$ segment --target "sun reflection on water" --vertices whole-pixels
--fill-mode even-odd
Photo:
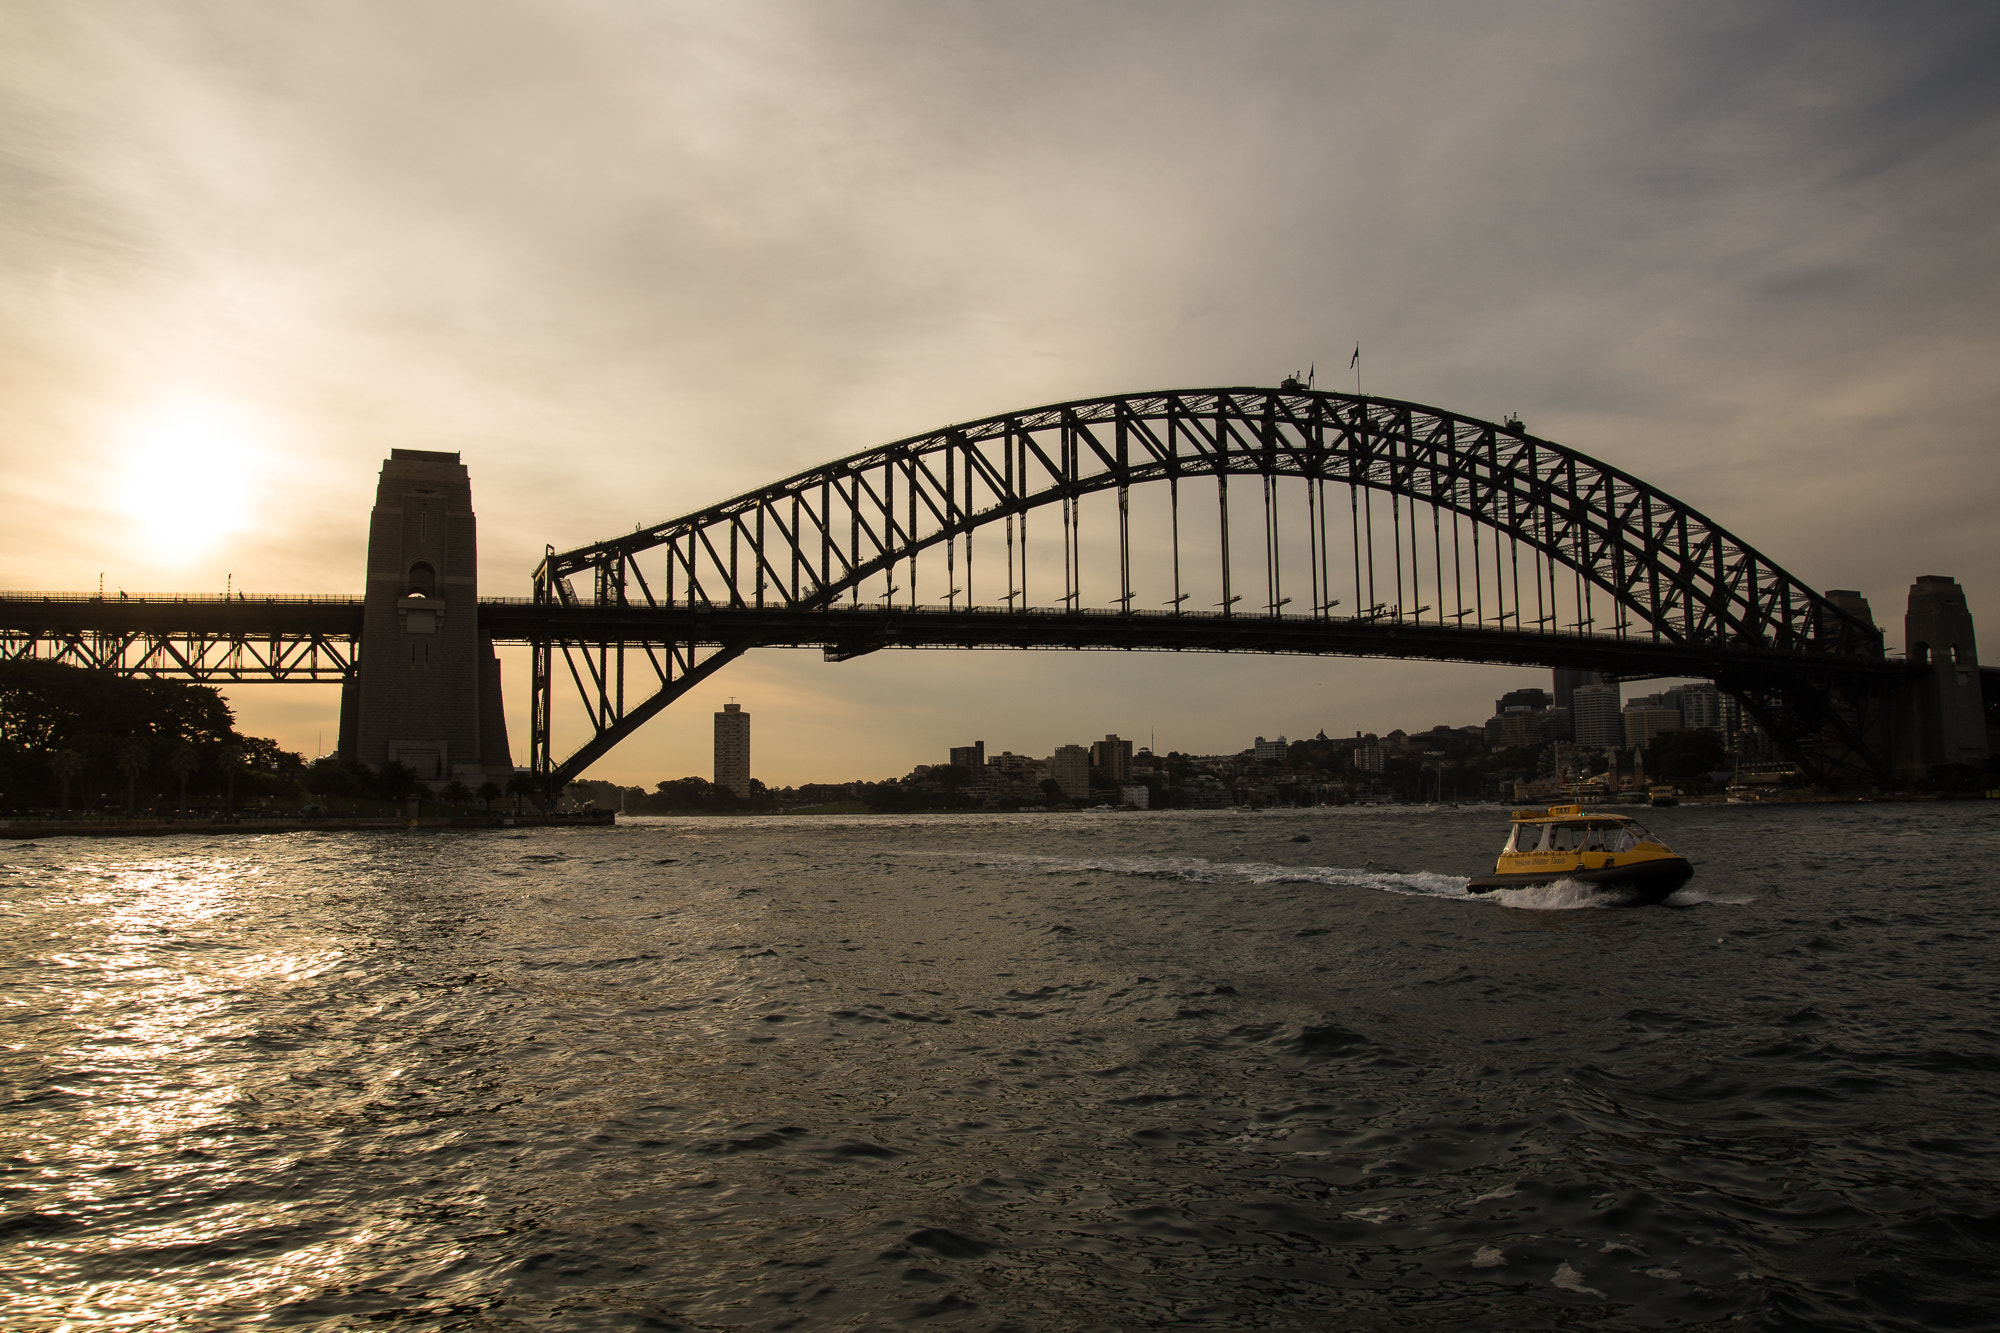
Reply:
[[[28,1171],[17,1173],[13,1213],[37,1219],[36,1228],[15,1242],[9,1304],[20,1318],[35,1312],[49,1329],[138,1327],[158,1322],[165,1283],[181,1307],[191,1298],[210,1310],[263,1308],[316,1291],[371,1234],[325,1226],[323,1200],[307,1205],[270,1196],[291,1160],[258,1153],[254,1180],[237,1167],[241,1140],[264,1134],[289,1107],[268,1085],[285,1080],[270,1058],[294,1043],[269,1021],[274,994],[316,984],[354,962],[345,940],[264,938],[270,914],[263,866],[250,856],[190,855],[76,863],[54,878],[40,906],[57,906],[65,928],[47,933],[40,957],[20,959],[8,971],[38,973],[33,1007],[16,993],[6,1000],[10,1027],[32,1027],[40,1077],[16,1104],[4,1150]],[[310,1212],[312,1240],[289,1235],[286,1213]]]

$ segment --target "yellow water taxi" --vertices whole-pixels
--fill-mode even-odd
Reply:
[[[1598,888],[1624,906],[1658,904],[1692,877],[1692,866],[1636,820],[1618,813],[1589,812],[1578,805],[1558,805],[1543,811],[1514,811],[1509,837],[1499,856],[1493,874],[1471,878],[1466,889],[1473,894],[1569,881]]]

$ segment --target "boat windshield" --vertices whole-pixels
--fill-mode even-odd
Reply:
[[[1659,837],[1637,822],[1628,820],[1624,822],[1617,850],[1629,850],[1641,844],[1664,846]]]

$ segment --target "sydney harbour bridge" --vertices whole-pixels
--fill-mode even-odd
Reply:
[[[202,682],[341,681],[343,758],[378,763],[423,752],[436,778],[496,764],[506,748],[493,643],[527,644],[532,652],[530,765],[553,792],[689,690],[753,648],[817,648],[833,663],[887,648],[1068,649],[1328,655],[1580,668],[1618,679],[1677,676],[1713,679],[1817,782],[1872,785],[1955,761],[1986,754],[1971,622],[1951,579],[1921,580],[1947,604],[1935,632],[1893,661],[1859,594],[1817,591],[1732,533],[1642,479],[1524,430],[1403,401],[1322,391],[1288,380],[1281,387],[1156,391],[1073,401],[963,423],[859,452],[657,525],[545,555],[526,598],[477,598],[469,489],[457,455],[398,450],[383,469],[363,596],[118,597],[22,592],[0,595],[0,655]],[[460,728],[426,714],[483,711]]]

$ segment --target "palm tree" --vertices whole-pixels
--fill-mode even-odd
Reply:
[[[505,790],[498,784],[489,779],[480,786],[476,793],[478,799],[482,802],[486,813],[490,815],[493,802],[499,799],[505,794]]]
[[[225,817],[233,817],[234,789],[237,773],[246,758],[246,754],[242,747],[231,744],[223,747],[219,752],[217,758],[226,775],[227,787],[225,806]]]
[[[147,756],[144,747],[134,743],[128,743],[118,753],[117,766],[127,779],[127,819],[136,815],[136,779],[146,766]]]
[[[533,776],[527,773],[517,772],[511,776],[506,786],[506,793],[514,796],[515,812],[518,817],[522,812],[522,798],[533,794],[535,789]]]
[[[50,757],[51,768],[61,783],[61,815],[66,818],[69,812],[71,782],[83,766],[83,757],[74,750],[64,749],[54,752]]]
[[[442,799],[456,807],[461,807],[473,799],[474,793],[467,785],[457,778],[446,785],[442,793]]]
[[[185,817],[187,778],[201,766],[199,752],[190,744],[184,742],[173,751],[168,761],[168,767],[178,780],[178,798],[177,817]]]

